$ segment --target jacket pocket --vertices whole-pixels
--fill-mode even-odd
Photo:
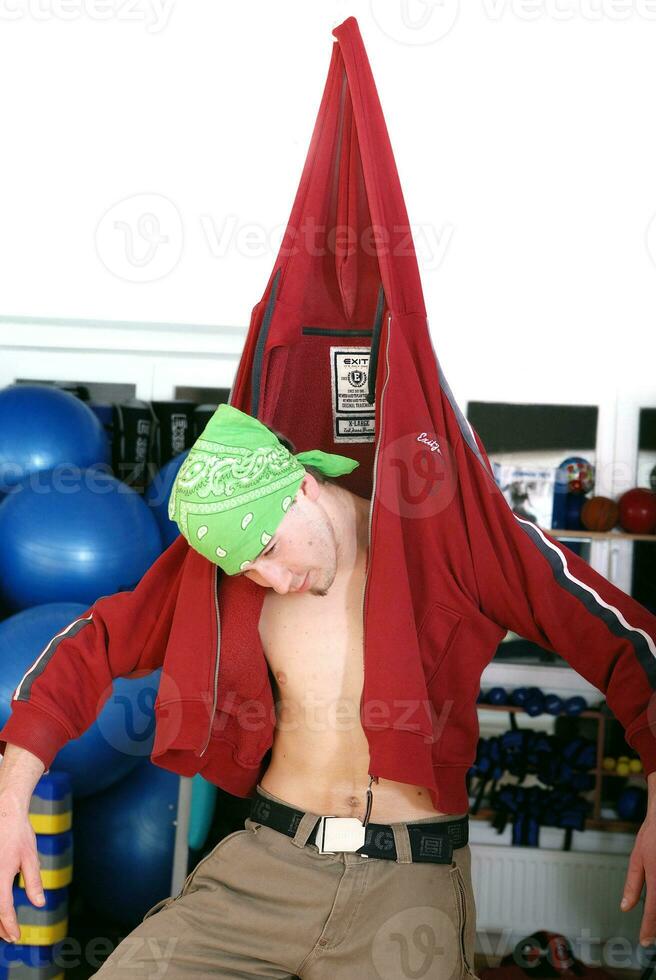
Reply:
[[[421,623],[418,633],[418,639],[427,688],[431,684],[452,645],[463,617],[458,613],[441,602],[437,601],[432,604],[427,611]]]

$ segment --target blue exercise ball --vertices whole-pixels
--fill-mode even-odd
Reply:
[[[74,884],[86,904],[105,920],[109,919],[130,929],[139,923],[147,911],[160,900],[171,895],[171,881],[180,776],[147,762],[140,765],[124,779],[109,790],[75,803],[73,820],[75,865]]]
[[[133,588],[161,553],[161,537],[155,518],[138,493],[97,466],[66,477],[57,469],[39,474],[39,487],[24,482],[0,504],[0,594],[14,610],[50,602],[71,601],[90,604],[101,596]]]
[[[67,772],[71,777],[73,794],[77,799],[100,792],[121,780],[140,763],[151,754],[154,741],[155,727],[154,705],[161,675],[159,670],[136,679],[119,677],[113,680],[112,690],[95,721],[80,738],[70,741],[59,751],[50,769]]]
[[[108,697],[91,726],[79,737],[68,742],[56,756],[50,767],[52,771],[65,771],[70,775],[74,797],[82,797],[103,790],[122,778],[151,754],[154,739],[155,723],[154,708],[161,672],[160,670],[139,677],[115,678]],[[0,623],[0,726],[4,726],[11,714],[11,700],[16,689],[30,668],[58,634],[84,615],[88,607],[74,603],[54,603],[36,607],[17,613]],[[67,706],[64,698],[59,708],[65,721]],[[71,691],[70,711],[75,711],[75,692]],[[64,657],[66,651],[62,648],[52,656]],[[45,665],[47,653],[41,662]]]
[[[168,504],[171,491],[179,470],[189,454],[188,450],[181,453],[168,462],[161,468],[147,487],[144,496],[156,519],[161,533],[164,549],[168,548],[179,535],[179,529],[177,524],[169,519],[168,512]]]
[[[50,385],[11,385],[0,391],[0,490],[7,492],[31,475],[63,465],[81,468],[97,463],[109,463],[109,443],[101,422],[90,408],[71,393]]]

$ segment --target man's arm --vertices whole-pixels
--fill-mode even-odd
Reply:
[[[10,718],[0,732],[0,755],[4,752],[0,773],[0,939],[19,941],[19,930],[13,903],[12,886],[16,873],[23,871],[28,898],[35,905],[44,904],[34,832],[29,821],[29,804],[37,782],[67,741],[81,736],[96,718],[112,689],[113,678],[139,671],[153,671],[161,666],[189,546],[181,536],[164,552],[143,577],[134,590],[99,599],[86,613],[55,636],[30,666],[14,691]]]
[[[8,745],[0,769],[0,939],[18,942],[20,934],[13,903],[12,886],[15,875],[21,870],[25,880],[25,890],[31,902],[38,906],[45,902],[36,847],[36,839],[29,820],[29,804],[36,785],[44,770],[43,762],[30,752],[12,745]]]
[[[656,937],[656,616],[594,570],[581,557],[533,523],[515,516],[497,485],[480,438],[472,428],[472,441],[467,436],[456,449],[461,454],[458,470],[480,608],[494,622],[564,657],[574,669],[605,695],[609,707],[624,728],[626,741],[640,755],[648,785],[648,815],[638,834],[631,857],[625,890],[632,907],[638,899],[644,879],[647,883],[647,897],[640,938],[644,945]]]
[[[175,607],[185,559],[189,549],[185,540],[180,536],[156,561],[133,590],[98,599],[84,614],[55,636],[27,670],[13,694],[11,715],[0,732],[0,756],[8,743],[26,749],[38,758],[47,770],[59,751],[68,741],[79,737],[90,727],[111,693],[113,679],[139,671],[153,671],[161,666]]]
[[[656,616],[606,579],[578,555],[537,525],[514,515],[487,466],[485,452],[476,435],[481,457],[472,461],[472,448],[466,447],[468,467],[476,463],[477,482],[463,496],[480,608],[494,623],[562,656],[575,670],[606,696],[610,709],[625,729],[625,738],[641,757],[646,775],[656,770]]]

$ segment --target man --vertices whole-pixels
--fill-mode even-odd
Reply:
[[[359,465],[346,457],[314,451],[295,454],[269,428],[231,406],[221,405],[179,471],[168,508],[192,548],[234,580],[247,579],[265,593],[258,625],[262,648],[276,691],[276,727],[270,763],[261,779],[246,828],[224,839],[191,873],[180,894],[161,901],[115,951],[97,975],[104,978],[164,975],[172,979],[195,975],[279,977],[386,976],[390,965],[390,934],[404,937],[411,963],[419,951],[432,976],[473,976],[475,913],[465,813],[443,813],[432,804],[428,787],[369,776],[369,749],[359,716],[363,681],[362,600],[368,556],[369,501],[341,487],[336,479]],[[30,899],[38,905],[39,879],[31,834],[24,818],[26,802],[43,767],[31,753],[9,745],[0,781],[4,834],[0,860],[2,926],[9,939],[17,932],[7,892],[13,873],[22,866]]]
[[[198,441],[209,448],[193,450],[178,476],[171,497],[170,513],[180,524],[191,545],[230,574],[246,577],[267,590],[259,620],[259,633],[277,691],[278,723],[271,763],[260,785],[322,814],[339,810],[339,816],[363,816],[366,804],[368,745],[358,717],[363,677],[361,601],[367,560],[369,502],[335,483],[337,474],[351,472],[358,464],[344,457],[318,452],[298,454],[292,472],[294,498],[287,482],[278,491],[268,492],[280,470],[262,475],[263,498],[247,503],[245,517],[237,507],[207,515],[212,500],[223,509],[239,492],[225,495],[227,480],[208,473],[204,490],[199,484],[203,456],[218,470],[231,452],[219,449],[223,441],[245,445],[249,439],[257,452],[264,441],[283,464],[294,459],[281,438],[269,435],[257,421],[227,405],[219,408],[208,432]],[[437,813],[426,789],[394,781],[383,781],[375,792],[375,814],[390,820],[409,820]],[[241,542],[249,531],[254,544]],[[256,556],[244,559],[257,548]],[[320,770],[315,762],[323,757]]]
[[[547,642],[609,696],[646,762],[651,804],[632,853],[625,891],[628,909],[637,903],[646,876],[649,885],[641,940],[652,936],[654,917],[651,881],[656,834],[648,677],[651,618],[640,606],[542,531],[513,516],[493,480],[479,444],[458,415],[447,420],[461,427],[463,441],[450,440],[458,467],[458,488],[436,512],[430,498],[406,496],[414,509],[404,529],[406,548],[391,556],[366,550],[384,518],[392,541],[401,512],[380,480],[372,503],[323,478],[348,476],[357,465],[352,459],[316,451],[291,454],[269,428],[232,406],[221,406],[180,470],[170,500],[170,513],[183,532],[131,592],[103,598],[54,639],[25,674],[12,699],[12,715],[0,734],[8,748],[0,776],[0,923],[10,939],[18,934],[9,890],[13,874],[22,867],[30,900],[38,904],[39,876],[26,809],[37,778],[67,740],[83,734],[111,689],[111,679],[162,667],[153,762],[186,774],[199,771],[229,791],[254,800],[245,828],[225,838],[191,873],[179,894],[160,901],[100,970],[101,976],[194,975],[320,978],[326,976],[398,977],[413,971],[441,977],[473,975],[475,911],[471,885],[464,775],[476,752],[475,713],[480,673],[507,627]],[[438,447],[446,458],[447,443],[424,429],[396,444],[376,473],[384,479],[406,459],[424,474]],[[383,660],[371,659],[362,673],[373,594],[377,597],[375,625]],[[401,570],[412,572],[414,616],[408,620]],[[443,534],[439,550],[429,535]]]

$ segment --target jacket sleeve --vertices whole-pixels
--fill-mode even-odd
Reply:
[[[111,693],[113,678],[152,672],[162,665],[188,545],[180,535],[148,570],[134,589],[98,599],[85,613],[55,636],[29,667],[12,695],[11,715],[0,732],[0,756],[4,753],[7,742],[25,748],[41,759],[47,771],[58,752],[68,741],[80,737],[92,724]]]
[[[656,616],[597,572],[582,558],[534,524],[516,516],[496,484],[479,436],[471,429],[475,442],[459,448],[469,457],[464,462],[463,494],[481,610],[495,623],[561,655],[580,674],[605,695],[609,707],[624,728],[626,741],[640,756],[646,775],[656,769]]]

